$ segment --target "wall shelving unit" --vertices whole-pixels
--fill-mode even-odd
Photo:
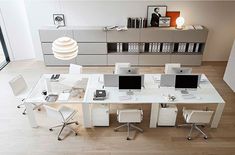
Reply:
[[[100,65],[104,66],[109,65],[113,65],[117,62],[129,62],[133,65],[146,66],[161,66],[167,63],[180,63],[183,65],[194,66],[201,65],[203,53],[207,38],[208,31],[205,27],[200,30],[177,30],[174,28],[140,28],[142,29],[131,28],[126,31],[118,31],[114,30],[110,31],[105,31],[101,28],[89,27],[84,28],[78,27],[69,27],[57,29],[52,27],[44,27],[39,30],[39,32],[42,48],[45,64],[47,66],[65,66],[74,63],[87,66],[95,66]],[[52,43],[57,37],[66,35],[74,39],[78,42],[78,55],[76,59],[66,61],[62,61],[54,58],[51,49]]]

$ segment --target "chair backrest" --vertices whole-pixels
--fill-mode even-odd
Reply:
[[[208,111],[196,110],[192,110],[192,111],[188,116],[186,122],[189,123],[195,123],[202,124],[206,124],[210,123],[211,118],[213,114],[213,111]]]
[[[22,75],[19,75],[15,77],[10,81],[9,80],[9,85],[10,85],[15,96],[16,96],[20,95],[23,91],[27,89],[27,85]]]
[[[118,121],[121,123],[138,123],[142,121],[143,117],[143,110],[135,109],[125,109],[123,110],[118,110]]]
[[[181,67],[181,64],[179,63],[169,63],[165,64],[165,74],[174,74],[173,70],[172,69],[172,68]]]
[[[121,66],[122,67],[131,67],[131,64],[129,63],[115,63],[115,69],[114,74],[119,74]]]
[[[48,116],[54,119],[59,121],[63,121],[63,118],[61,114],[58,109],[51,106],[46,105],[42,105],[45,107],[47,113],[47,117]]]
[[[74,64],[70,64],[69,70],[69,74],[81,74],[82,72],[82,66]]]

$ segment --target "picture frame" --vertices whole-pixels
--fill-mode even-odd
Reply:
[[[159,18],[161,17],[165,17],[166,15],[167,10],[167,6],[165,5],[151,5],[147,7],[147,27],[159,27]]]
[[[170,27],[171,21],[171,17],[160,17],[159,20],[159,27]]]
[[[53,18],[54,24],[58,27],[64,27],[65,25],[65,21],[64,14],[53,14]]]

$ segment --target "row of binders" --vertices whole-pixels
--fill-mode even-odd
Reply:
[[[174,43],[146,43],[144,44],[145,48],[144,46],[144,51],[149,52],[165,52],[163,53],[168,52],[172,52],[174,49]]]
[[[140,50],[140,48],[139,43],[117,43],[117,52],[124,52],[122,51],[129,52],[139,52]]]
[[[181,53],[186,52],[190,53],[191,52],[199,52],[200,50],[200,43],[112,43],[114,47],[112,49],[116,52],[146,52],[150,53],[159,52],[166,53],[177,52]]]
[[[197,52],[195,53],[199,52],[200,44],[201,43],[178,43],[178,48],[177,52],[187,52],[191,53],[192,52]]]
[[[147,18],[138,17],[136,18],[128,17],[127,20],[127,28],[146,28],[147,26]]]

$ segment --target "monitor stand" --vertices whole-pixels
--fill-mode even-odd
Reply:
[[[125,93],[130,96],[134,94],[135,93],[131,90],[129,90]]]
[[[181,89],[181,94],[185,94],[185,95],[189,94],[188,90],[186,89],[182,90]]]

